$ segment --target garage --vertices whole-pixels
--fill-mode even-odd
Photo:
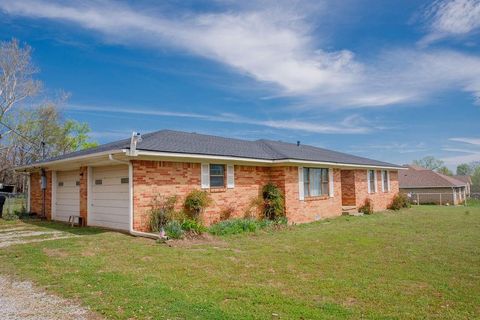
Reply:
[[[128,166],[119,165],[121,166],[96,167],[92,168],[92,172],[90,200],[90,209],[88,215],[88,226],[97,226],[121,230],[129,230],[129,179]]]
[[[54,220],[67,221],[71,215],[79,215],[80,209],[80,175],[78,169],[73,171],[56,171],[56,183],[55,187],[56,191],[55,202],[53,217]]]

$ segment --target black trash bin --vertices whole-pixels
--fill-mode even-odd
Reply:
[[[2,218],[3,214],[3,209],[6,199],[7,198],[3,195],[0,195],[0,218]]]

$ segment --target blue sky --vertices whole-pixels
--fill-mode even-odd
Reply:
[[[147,132],[166,128],[247,139],[263,138],[315,145],[400,164],[429,155],[441,158],[453,169],[458,163],[480,160],[480,0],[422,1],[246,1],[92,1],[0,0],[0,41],[14,37],[34,48],[34,61],[41,70],[39,77],[45,84],[44,95],[55,95],[60,89],[72,94],[64,107],[68,117],[90,123],[94,140],[105,142],[126,137],[133,131]]]

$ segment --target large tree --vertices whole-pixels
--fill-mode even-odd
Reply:
[[[444,165],[444,162],[431,156],[428,156],[421,159],[412,161],[412,164],[423,167],[427,169],[433,170],[437,170],[438,169]]]
[[[31,55],[32,49],[27,45],[20,45],[16,39],[8,42],[0,42],[0,182],[6,184],[15,184],[21,191],[23,184],[23,176],[15,174],[13,168],[46,158],[93,146],[96,144],[89,142],[88,134],[90,130],[87,124],[64,118],[58,103],[62,101],[39,102],[38,95],[42,84],[33,77],[38,71],[31,61]]]
[[[464,163],[459,165],[458,165],[456,169],[456,174],[459,175],[471,175],[473,173],[470,165],[466,163]]]

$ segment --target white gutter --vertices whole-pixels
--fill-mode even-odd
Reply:
[[[204,155],[200,154],[174,153],[166,152],[144,151],[136,149],[136,156],[151,156],[160,157],[183,158],[187,158],[203,160],[208,159],[214,160],[235,161],[249,162],[254,163],[277,164],[287,164],[300,165],[304,164],[317,165],[323,165],[332,167],[355,168],[361,169],[364,168],[379,169],[402,170],[407,170],[408,168],[403,167],[387,166],[365,165],[344,163],[340,163],[320,161],[314,161],[291,159],[274,160],[227,156]],[[59,163],[87,159],[93,157],[108,155],[109,159],[112,154],[124,153],[127,157],[131,155],[129,149],[118,149],[107,151],[87,154],[85,155],[51,161],[43,162],[36,164],[14,168],[16,172],[28,168],[43,167]],[[113,161],[122,161],[120,160],[114,159]],[[125,164],[127,162],[121,162]]]
[[[129,169],[129,232],[131,235],[151,238],[156,239],[160,237],[156,234],[138,231],[135,231],[133,227],[133,208],[133,166],[131,162],[132,161],[124,161],[113,158],[113,154],[109,154],[109,159],[110,161],[128,165]]]
[[[16,166],[15,171],[23,170],[29,168],[39,168],[54,164],[71,161],[81,160],[97,156],[101,156],[124,152],[124,150],[120,149],[115,149],[117,150],[103,151],[105,152],[90,153],[85,155],[66,158],[57,160],[42,162],[36,163],[29,165],[17,167]]]
[[[409,168],[401,167],[383,166],[367,165],[340,163],[329,162],[287,159],[277,160],[259,159],[239,157],[225,156],[217,156],[197,154],[177,153],[164,152],[148,151],[137,150],[137,155],[140,156],[172,157],[175,158],[183,158],[202,159],[200,160],[208,159],[212,159],[230,161],[239,161],[259,163],[274,164],[285,164],[283,163],[300,164],[325,165],[335,167],[364,168],[390,169],[395,170],[406,170]],[[122,152],[128,153],[128,149],[123,149]]]

